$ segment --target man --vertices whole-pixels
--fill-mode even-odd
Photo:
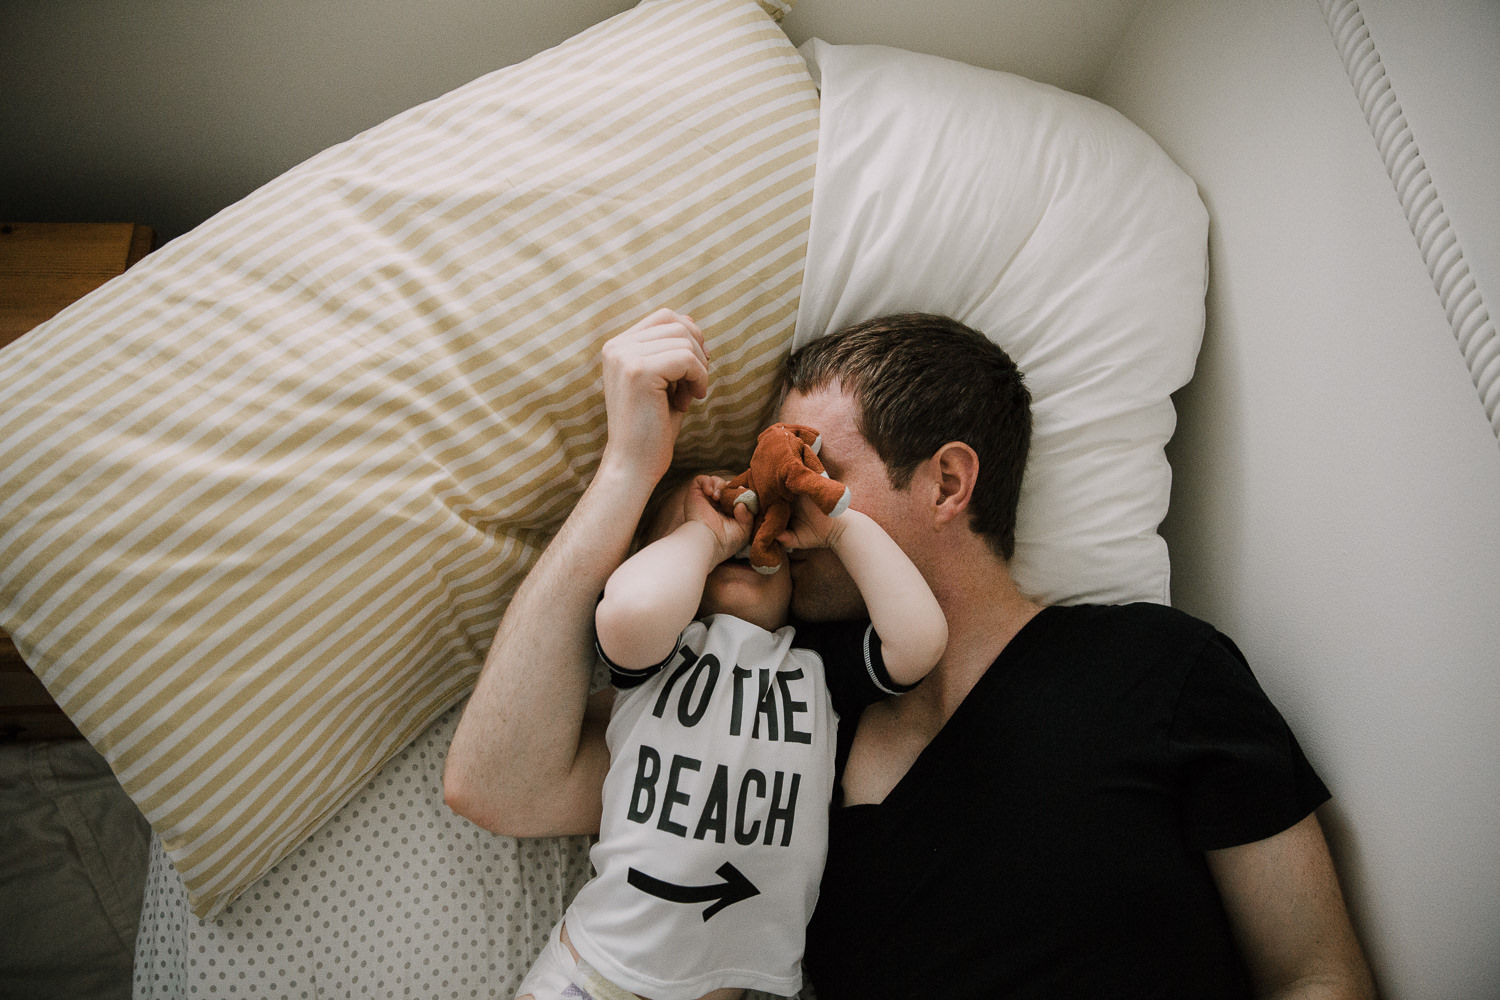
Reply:
[[[819,428],[828,472],[851,488],[855,505],[887,530],[926,577],[949,622],[949,645],[937,667],[914,692],[841,719],[842,765],[822,896],[809,933],[807,964],[821,998],[897,996],[1244,996],[1365,997],[1373,992],[1313,810],[1327,794],[1229,641],[1204,624],[1166,608],[1042,608],[1019,591],[1007,568],[1030,422],[1025,389],[1008,356],[972,330],[936,317],[899,317],[816,341],[793,357],[780,419]],[[609,342],[604,353],[609,436],[599,473],[510,606],[454,741],[444,782],[450,805],[482,826],[514,836],[597,831],[608,703],[588,696],[592,607],[669,458],[685,407],[706,393],[709,360],[692,320],[662,311]],[[854,616],[861,604],[835,560],[816,550],[794,555],[794,613],[813,620]]]

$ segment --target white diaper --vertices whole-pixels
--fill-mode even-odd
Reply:
[[[562,923],[560,921],[553,929],[545,947],[517,989],[518,997],[530,994],[538,1000],[642,1000],[637,995],[618,986],[606,979],[585,961],[575,958],[573,953],[561,940]]]

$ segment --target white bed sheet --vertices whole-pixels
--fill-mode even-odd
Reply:
[[[350,996],[509,997],[588,872],[588,837],[520,840],[490,834],[454,815],[442,802],[441,767],[461,709],[455,707],[388,764],[334,818],[211,922],[192,915],[182,883],[155,837],[136,951],[135,998],[251,995],[292,1000]]]

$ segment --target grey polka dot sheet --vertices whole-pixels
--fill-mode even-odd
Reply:
[[[441,800],[443,760],[461,709],[454,708],[388,764],[336,816],[211,922],[192,915],[183,886],[155,837],[136,953],[135,998],[232,997],[324,998],[358,996],[509,997],[574,892],[588,876],[588,838],[520,840],[489,834],[452,813]]]

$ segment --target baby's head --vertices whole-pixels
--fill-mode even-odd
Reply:
[[[785,566],[774,574],[761,574],[746,559],[736,555],[720,563],[707,576],[699,609],[699,617],[722,613],[746,620],[772,631],[788,623],[792,591],[790,573]],[[688,491],[697,490],[696,476],[673,472],[664,478],[642,516],[636,543],[643,545],[669,534],[684,522]],[[728,479],[728,473],[714,472],[719,478]]]

